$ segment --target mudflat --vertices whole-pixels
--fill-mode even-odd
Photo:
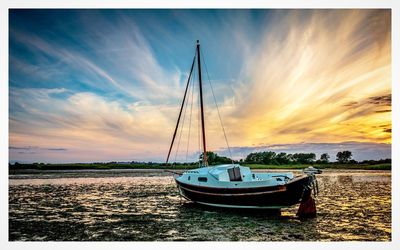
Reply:
[[[174,181],[170,173],[158,170],[132,171],[113,170],[109,171],[82,171],[76,170],[63,172],[55,171],[13,174],[9,176],[9,241],[176,241],[346,241],[391,241],[391,171],[330,170],[316,176],[319,182],[319,194],[316,199],[317,209],[317,217],[312,219],[300,219],[296,217],[297,206],[281,210],[280,214],[264,211],[230,210],[200,206],[180,198]]]

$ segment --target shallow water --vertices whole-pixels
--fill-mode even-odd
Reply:
[[[170,241],[174,240],[197,241],[346,241],[354,240],[361,241],[391,241],[391,171],[327,171],[318,176],[320,194],[316,199],[318,217],[311,219],[300,219],[295,216],[298,206],[287,209],[282,209],[281,214],[267,214],[263,212],[218,209],[196,205],[180,198],[172,177],[157,173],[131,173],[106,175],[93,172],[56,173],[13,175],[9,176],[9,241],[16,241],[127,241]]]

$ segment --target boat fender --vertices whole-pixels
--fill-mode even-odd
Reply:
[[[312,189],[308,188],[305,188],[303,194],[299,208],[296,215],[301,218],[311,218],[316,217],[316,207],[315,202],[311,194],[312,193]]]

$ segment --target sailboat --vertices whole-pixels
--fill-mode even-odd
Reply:
[[[264,209],[279,209],[292,206],[301,202],[301,201],[309,198],[311,190],[315,187],[316,180],[313,173],[296,176],[291,172],[284,173],[272,172],[252,172],[250,168],[233,163],[213,166],[209,166],[207,158],[206,135],[204,120],[203,89],[202,83],[200,43],[197,40],[195,55],[192,64],[177,122],[167,157],[166,164],[168,164],[177,133],[183,109],[187,95],[189,83],[192,76],[194,66],[197,58],[199,90],[202,146],[202,161],[199,168],[188,170],[181,173],[174,172],[174,178],[181,196],[190,201],[205,205],[229,208]]]

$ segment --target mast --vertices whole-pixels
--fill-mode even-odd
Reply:
[[[203,100],[202,87],[201,68],[200,49],[200,44],[198,39],[197,41],[197,57],[198,65],[199,85],[199,93],[200,97],[201,113],[201,119],[202,131],[203,151],[203,161],[205,166],[209,165],[207,161],[206,146],[205,129],[204,114]]]

